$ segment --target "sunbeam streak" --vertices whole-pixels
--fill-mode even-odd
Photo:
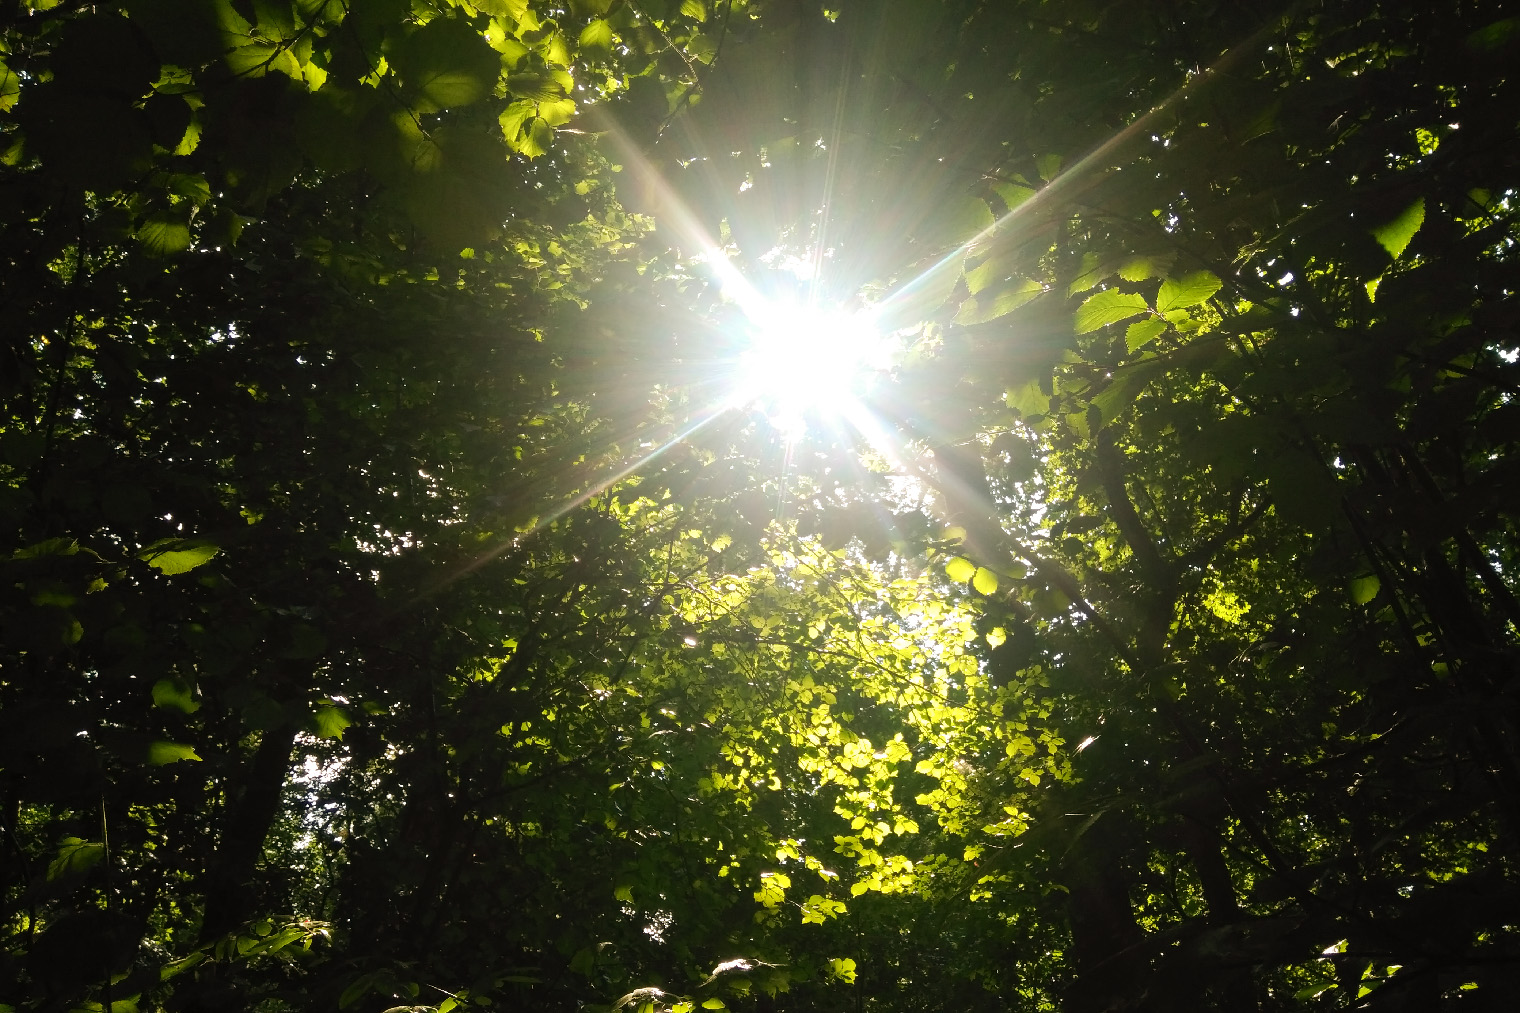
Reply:
[[[947,272],[953,271],[965,256],[986,245],[1022,217],[1062,196],[1070,197],[1085,175],[1126,143],[1150,131],[1173,106],[1217,77],[1258,42],[1276,30],[1277,21],[1269,19],[1259,30],[1226,52],[1213,64],[1187,81],[1156,105],[1049,180],[1043,188],[949,252],[926,270],[899,286],[877,305],[883,314],[896,313],[909,306],[924,292],[941,285],[947,292],[954,279],[944,277]]]

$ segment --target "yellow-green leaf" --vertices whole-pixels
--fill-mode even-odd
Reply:
[[[945,572],[951,580],[962,583],[972,580],[977,570],[976,565],[963,557],[952,557],[945,563]]]
[[[973,588],[978,592],[984,595],[992,595],[998,589],[998,580],[996,574],[985,568],[977,568],[971,580]]]
[[[151,765],[160,766],[182,761],[200,761],[201,757],[195,752],[193,748],[187,745],[159,740],[150,744],[148,752],[148,761]]]
[[[175,575],[186,572],[204,564],[217,555],[220,551],[217,546],[205,543],[196,543],[183,540],[171,540],[166,543],[157,543],[139,554],[148,564],[166,575]]]
[[[103,843],[86,841],[77,837],[69,836],[61,840],[58,854],[48,866],[46,873],[47,880],[52,881],[61,877],[81,875],[100,862],[106,853]]]
[[[1168,279],[1163,282],[1157,297],[1156,310],[1164,314],[1173,310],[1183,309],[1203,303],[1217,292],[1222,286],[1221,280],[1210,271],[1202,270],[1187,275],[1179,279]]]
[[[999,285],[987,292],[969,299],[962,303],[954,319],[955,323],[966,325],[983,323],[998,318],[1031,301],[1045,290],[1039,283],[1029,279],[1015,279],[1014,281]]]
[[[608,21],[599,18],[588,23],[579,35],[579,45],[584,48],[610,49],[615,40],[614,32]]]
[[[1074,321],[1076,333],[1087,333],[1108,325],[1116,323],[1145,311],[1148,307],[1143,297],[1136,293],[1126,293],[1116,289],[1107,289],[1088,298],[1076,311]]]
[[[348,716],[341,708],[334,706],[326,706],[317,708],[313,715],[313,731],[322,738],[338,739],[342,738],[344,730],[352,724],[352,720]]]
[[[1151,317],[1131,324],[1126,330],[1126,341],[1127,347],[1130,352],[1136,351],[1152,341],[1166,330],[1167,324],[1165,320],[1157,317]]]
[[[2,62],[0,62],[0,112],[11,111],[19,97],[20,89],[20,79],[18,75]]]
[[[1422,196],[1410,205],[1389,223],[1370,231],[1373,236],[1394,259],[1399,257],[1422,226],[1425,214],[1425,201]]]
[[[178,710],[185,714],[194,713],[202,705],[193,698],[190,687],[180,680],[174,679],[163,679],[155,683],[151,690],[154,705],[159,708]]]
[[[162,256],[182,252],[191,246],[191,238],[188,221],[183,215],[170,211],[162,211],[150,215],[137,230],[136,237],[146,250],[153,255]]]
[[[1037,192],[1033,187],[1017,184],[1000,182],[992,184],[992,189],[1004,202],[1010,211],[1021,205]]]

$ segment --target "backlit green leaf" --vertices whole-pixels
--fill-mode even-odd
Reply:
[[[0,112],[8,112],[13,108],[20,94],[20,77],[3,62],[0,62]]]
[[[105,857],[105,848],[102,843],[83,840],[77,837],[70,836],[62,839],[59,843],[59,850],[56,856],[48,865],[46,875],[48,882],[64,877],[73,877],[83,875],[100,862]]]
[[[140,553],[140,557],[153,567],[166,575],[175,575],[186,572],[202,565],[217,555],[220,547],[206,543],[175,539],[152,546]]]
[[[616,39],[611,25],[604,19],[595,19],[586,25],[579,37],[579,45],[586,48],[610,49]]]
[[[1151,317],[1131,324],[1126,330],[1126,343],[1129,351],[1134,352],[1148,344],[1165,331],[1168,323],[1163,319],[1155,317]]]
[[[1077,333],[1087,333],[1128,318],[1148,309],[1145,298],[1137,293],[1128,293],[1115,289],[1107,289],[1088,298],[1075,312],[1074,325]]]
[[[945,563],[945,572],[951,580],[962,583],[970,581],[977,572],[977,567],[970,561],[962,557],[952,557]]]
[[[990,596],[995,593],[998,587],[998,578],[992,571],[985,568],[977,568],[971,582],[974,589],[981,594]]]
[[[136,234],[138,240],[149,253],[163,256],[186,251],[192,243],[188,220],[183,214],[168,210],[154,213],[144,220]]]
[[[1222,286],[1221,280],[1210,271],[1201,270],[1176,279],[1170,278],[1163,282],[1158,293],[1156,304],[1157,311],[1164,314],[1174,310],[1183,309],[1203,303],[1214,295]]]
[[[151,743],[148,750],[148,761],[151,765],[158,766],[166,765],[182,761],[200,761],[201,757],[197,754],[193,748],[187,745],[160,740]]]
[[[312,722],[315,733],[321,737],[331,739],[341,739],[345,729],[351,725],[352,721],[343,709],[335,706],[325,706],[315,709]]]
[[[963,302],[954,319],[955,323],[966,325],[984,323],[1002,316],[1033,300],[1044,291],[1039,283],[1029,279],[1017,279],[1011,282],[996,286],[992,289]]]
[[[152,689],[152,697],[155,706],[165,709],[176,710],[186,714],[193,713],[201,707],[200,702],[193,699],[191,688],[179,679],[163,679],[155,683]]]
[[[1421,227],[1425,216],[1425,201],[1422,196],[1412,203],[1392,221],[1382,226],[1371,230],[1373,236],[1392,258],[1397,258],[1402,254]]]

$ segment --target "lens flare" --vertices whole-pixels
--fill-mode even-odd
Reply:
[[[851,405],[889,365],[889,340],[877,330],[869,313],[782,302],[768,302],[750,313],[748,343],[739,355],[735,404],[760,406],[776,427],[794,436],[805,431],[808,418],[829,421],[848,416]]]

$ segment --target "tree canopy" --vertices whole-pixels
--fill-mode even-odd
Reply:
[[[1520,616],[1513,446],[1520,435],[1515,243],[1519,21],[1498,1],[1247,4],[1126,0],[565,0],[14,0],[0,17],[0,937],[0,1011],[587,1009],[595,1011],[1508,1009],[1520,962]]]

